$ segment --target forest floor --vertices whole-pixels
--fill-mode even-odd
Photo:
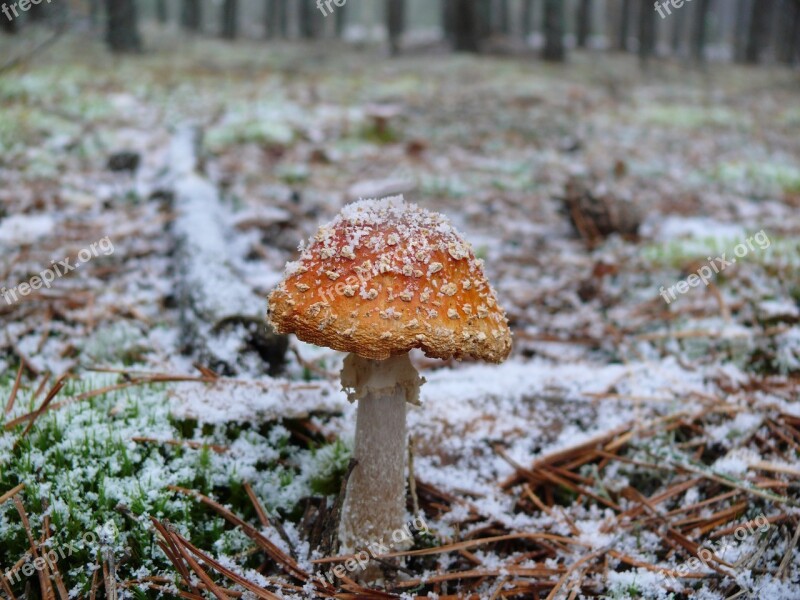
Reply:
[[[318,47],[169,39],[138,58],[112,58],[91,42],[68,36],[21,68],[0,75],[0,411],[0,595],[19,597],[38,584],[43,598],[91,597],[117,590],[121,597],[202,596],[388,598],[797,598],[800,570],[800,88],[797,72],[714,65],[695,71],[673,62],[654,62],[645,75],[631,57],[575,54],[568,66],[546,66],[530,57],[458,57],[436,52],[390,60],[335,44]],[[222,334],[203,317],[236,306],[236,316],[264,317],[267,296],[304,240],[352,199],[397,194],[448,216],[472,243],[509,317],[515,340],[511,359],[499,366],[412,357],[426,378],[421,407],[409,407],[415,493],[408,493],[415,547],[388,567],[383,593],[330,573],[337,561],[312,546],[341,486],[350,457],[356,414],[337,384],[342,355],[292,340],[285,365],[238,328]],[[195,167],[210,200],[198,212],[178,188]],[[59,559],[32,569],[30,561],[52,549]],[[202,132],[198,145],[187,149],[185,131]]]

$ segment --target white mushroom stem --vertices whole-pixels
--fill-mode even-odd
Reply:
[[[405,354],[381,361],[366,359],[350,353],[345,360],[341,374],[342,384],[351,401],[358,400],[357,425],[354,459],[358,460],[348,482],[339,531],[342,553],[352,553],[379,543],[401,550],[404,543],[393,541],[392,534],[403,529],[405,514],[406,402],[418,403],[419,389],[424,382]]]

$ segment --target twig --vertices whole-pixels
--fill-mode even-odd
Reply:
[[[793,555],[794,548],[797,546],[800,539],[800,520],[798,522],[793,538],[787,545],[786,551],[779,568],[776,573],[776,577],[781,580],[785,579],[788,573],[788,569]]]
[[[244,488],[250,499],[256,511],[258,518],[264,527],[273,527],[284,541],[289,549],[292,556],[295,560],[297,558],[294,547],[289,537],[282,524],[277,520],[273,523],[271,523],[265,510],[256,495],[249,482],[244,482]]]
[[[309,574],[304,571],[294,559],[287,555],[271,541],[265,537],[252,526],[235,515],[230,511],[210,498],[196,491],[170,485],[167,489],[186,495],[192,496],[213,509],[232,525],[240,527],[244,533],[254,541],[288,574],[304,582],[310,579]]]
[[[24,359],[20,359],[20,363],[18,372],[8,401],[5,410],[5,414],[8,415],[13,409],[19,387],[20,387],[21,379],[25,363]]]

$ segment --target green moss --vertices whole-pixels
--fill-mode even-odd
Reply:
[[[314,492],[323,495],[334,495],[339,493],[342,480],[347,469],[351,454],[350,450],[339,439],[332,444],[325,446],[315,452],[316,470],[311,479],[311,487]]]
[[[265,424],[260,430],[236,424],[198,428],[197,423],[170,418],[165,385],[151,385],[98,395],[43,414],[24,437],[24,423],[0,434],[0,494],[24,482],[26,488],[20,495],[34,530],[40,532],[45,514],[50,513],[53,544],[62,548],[111,522],[119,534],[115,539],[84,544],[58,562],[68,588],[78,594],[87,594],[91,585],[91,571],[86,568],[110,551],[120,560],[118,576],[130,580],[141,567],[151,575],[174,576],[174,568],[156,544],[150,517],[169,522],[201,548],[238,554],[249,543],[212,511],[192,498],[169,490],[168,485],[187,487],[209,495],[245,519],[255,522],[255,511],[244,488],[245,472],[261,502],[269,511],[284,510],[290,514],[299,497],[335,491],[350,453],[339,443],[313,450],[292,443],[288,432],[278,424]],[[28,543],[13,501],[0,505],[0,565],[14,565],[26,552]],[[83,392],[116,383],[106,377],[89,382],[70,379],[59,395],[59,402],[68,402]],[[14,412],[5,421],[33,409],[32,388],[23,385]],[[7,397],[14,378],[5,375],[0,386],[0,397]],[[178,441],[178,445],[159,442],[133,442],[136,436]],[[211,446],[231,447],[236,442],[239,452],[216,452]],[[203,441],[199,449],[179,443],[184,440]],[[256,568],[256,558],[244,558],[242,564]],[[20,596],[26,581],[13,586]]]

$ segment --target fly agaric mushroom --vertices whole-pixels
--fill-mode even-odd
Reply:
[[[269,319],[279,333],[294,333],[301,340],[348,353],[340,377],[350,402],[358,400],[355,457],[357,464],[348,483],[339,534],[342,550],[350,552],[369,544],[389,541],[393,532],[402,529],[405,519],[406,402],[418,404],[419,388],[424,381],[410,362],[408,352],[419,347],[429,358],[473,357],[500,364],[511,350],[511,336],[505,316],[485,276],[481,259],[476,259],[470,246],[443,216],[404,202],[402,195],[381,200],[362,200],[346,206],[332,222],[320,228],[296,262],[288,263],[284,281],[269,295]]]

